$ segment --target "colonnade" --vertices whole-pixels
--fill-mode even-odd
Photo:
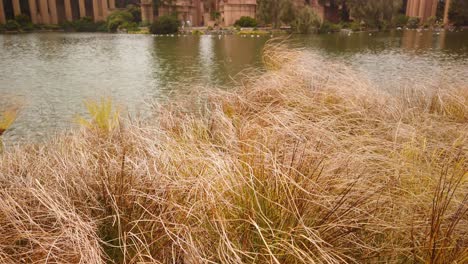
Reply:
[[[4,24],[7,20],[12,19],[16,16],[23,14],[29,16],[33,24],[58,24],[65,21],[73,21],[85,17],[92,17],[94,21],[101,21],[106,20],[108,15],[115,8],[115,0],[26,0],[22,1],[18,0],[0,0],[0,24]],[[21,3],[28,5],[21,7]]]
[[[430,17],[435,17],[437,12],[438,0],[408,0],[407,4],[407,8],[406,15],[410,17],[416,17],[420,18],[424,22]],[[445,0],[445,5],[444,18],[443,22],[446,26],[449,22],[449,17],[448,17],[451,1],[452,0]]]

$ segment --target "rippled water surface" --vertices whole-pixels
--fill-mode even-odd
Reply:
[[[147,35],[42,33],[38,34],[0,35],[0,110],[15,102],[23,107],[19,118],[5,136],[6,143],[43,139],[57,131],[61,131],[73,125],[74,116],[85,111],[83,101],[88,98],[110,96],[118,103],[127,107],[131,113],[148,111],[145,102],[172,99],[171,93],[181,88],[180,82],[212,85],[227,85],[236,74],[243,70],[251,68],[262,68],[261,52],[268,37],[242,38],[238,36],[221,37],[217,36],[158,37]],[[430,77],[448,75],[463,82],[468,80],[468,30],[464,32],[401,31],[382,33],[334,34],[293,38],[294,42],[307,51],[317,53],[330,59],[342,61],[359,71],[370,80],[386,89],[391,89],[419,79],[421,84]]]

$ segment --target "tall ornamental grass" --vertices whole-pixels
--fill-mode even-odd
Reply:
[[[315,263],[466,263],[468,259],[468,141],[468,85],[447,83],[430,90],[403,89],[398,95],[385,93],[339,62],[333,62],[289,48],[283,43],[270,42],[266,49],[267,72],[246,77],[239,86],[230,91],[211,91],[200,101],[182,99],[154,107],[154,117],[147,121],[116,119],[107,100],[87,106],[92,112],[86,126],[70,135],[59,136],[44,145],[26,145],[9,150],[0,157],[0,263],[93,263],[272,263],[276,264]]]

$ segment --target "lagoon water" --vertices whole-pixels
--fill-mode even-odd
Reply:
[[[171,100],[176,92],[194,85],[229,87],[229,83],[238,77],[238,73],[250,69],[262,69],[261,55],[265,42],[271,37],[209,36],[164,36],[72,33],[35,33],[31,34],[0,35],[0,110],[14,104],[20,104],[22,109],[13,127],[4,135],[7,145],[30,141],[42,140],[55,133],[68,129],[74,125],[74,116],[85,113],[83,100],[110,96],[117,104],[127,106],[129,114],[143,114],[148,111],[148,103],[163,100]],[[383,89],[391,89],[411,84],[424,86],[427,79],[445,81],[448,77],[468,85],[468,29],[463,32],[399,31],[380,33],[356,33],[349,35],[341,33],[295,37],[290,38],[296,45],[331,60],[338,60],[348,65]]]

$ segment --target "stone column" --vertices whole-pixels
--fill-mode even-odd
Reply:
[[[99,3],[97,3],[101,0],[93,0],[93,10],[94,20],[95,22],[100,21],[102,20],[100,15],[99,12]]]
[[[0,0],[0,24],[5,24],[6,22],[5,14],[4,11],[3,0]]]
[[[438,1],[437,0],[433,0],[432,3],[431,16],[436,16],[437,12]]]
[[[35,24],[39,23],[37,16],[38,12],[36,4],[36,0],[29,0],[30,15],[31,21],[34,25]]]
[[[40,12],[41,22],[43,24],[50,24],[50,18],[49,13],[48,0],[40,0],[40,4],[39,8]]]
[[[153,7],[152,0],[142,0],[141,3],[141,9],[142,21],[150,23],[154,22],[153,21]]]
[[[412,17],[416,17],[417,15],[415,9],[416,11],[419,0],[410,0],[411,2],[411,7],[409,12],[409,16]]]
[[[85,0],[79,0],[79,7],[80,18],[86,17],[86,11]]]
[[[427,1],[426,0],[422,0],[421,2],[420,0],[419,13],[418,11],[419,15],[417,15],[421,18],[421,22],[425,21],[426,19],[426,5]]]
[[[58,24],[58,16],[57,11],[56,0],[48,0],[50,15],[50,24]]]
[[[101,0],[102,6],[102,19],[105,20],[106,20],[109,14],[108,9],[109,9],[108,5],[108,1],[106,0]]]
[[[20,1],[18,0],[12,0],[14,15],[17,16],[21,14],[21,12]]]
[[[112,10],[116,8],[115,4],[115,0],[109,0],[109,8]]]
[[[410,16],[411,7],[412,3],[413,0],[409,0],[407,1],[406,12],[406,16]]]
[[[414,17],[418,17],[419,12],[420,0],[414,0],[414,2],[412,10],[412,16]]]
[[[445,26],[449,26],[448,25],[450,21],[449,20],[449,13],[451,4],[451,0],[446,0],[445,4],[444,15],[443,23]]]
[[[64,0],[64,2],[65,16],[67,21],[72,21],[73,19],[72,8],[71,4],[71,0]]]

